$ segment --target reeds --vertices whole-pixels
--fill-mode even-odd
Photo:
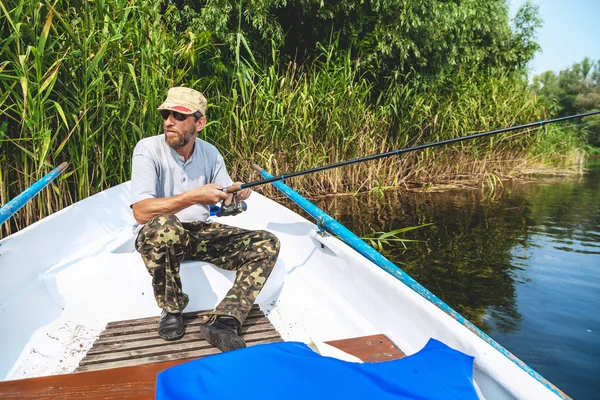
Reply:
[[[130,178],[130,155],[135,143],[143,137],[157,132],[160,125],[154,112],[168,86],[185,78],[193,57],[200,57],[202,52],[189,51],[188,43],[174,41],[163,28],[157,7],[148,2],[123,0],[107,2],[0,2],[2,30],[7,33],[1,41],[0,83],[3,95],[0,99],[0,112],[3,122],[0,134],[2,164],[0,172],[3,200],[12,198],[61,162],[68,161],[72,166],[55,183],[27,205],[13,221],[12,229],[22,227],[71,203]],[[11,225],[5,224],[5,233],[10,233]]]
[[[244,37],[238,34],[238,63],[222,80],[209,73],[215,52],[207,40],[187,33],[169,32],[164,25],[158,4],[137,0],[120,0],[101,2],[0,2],[1,25],[0,98],[0,200],[5,203],[64,160],[72,163],[69,170],[3,226],[3,236],[71,203],[129,179],[131,154],[138,139],[159,133],[162,125],[156,110],[170,86],[190,86],[204,92],[209,100],[208,125],[199,137],[215,144],[222,151],[234,179],[248,182],[259,179],[250,166],[254,161],[275,175],[413,145],[541,119],[546,111],[530,94],[524,78],[512,76],[476,77],[457,74],[451,85],[422,81],[419,77],[403,76],[377,87],[362,75],[356,62],[334,43],[321,48],[322,57],[302,67],[291,62],[281,66],[277,50],[273,50],[270,65],[257,65],[244,49]],[[304,194],[348,193],[400,186],[409,182],[438,182],[449,179],[490,179],[490,172],[499,177],[515,172],[530,155],[531,133],[512,137],[507,135],[384,159],[297,178],[288,183]],[[536,162],[550,155],[538,150]],[[273,194],[267,186],[262,191]]]

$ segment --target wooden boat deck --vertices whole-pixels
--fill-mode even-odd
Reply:
[[[0,382],[0,399],[37,399],[58,398],[68,400],[83,399],[153,399],[157,373],[177,364],[221,352],[199,336],[199,319],[203,312],[184,313],[187,334],[181,340],[168,342],[163,340],[157,336],[156,329],[159,317],[147,318],[109,323],[87,354],[81,361],[75,373]],[[328,344],[368,362],[377,362],[401,358],[405,355],[383,334],[327,342]],[[282,341],[280,335],[261,311],[255,306],[242,327],[242,335],[248,346],[265,343]]]
[[[221,352],[205,341],[200,335],[199,328],[201,316],[208,311],[183,313],[186,333],[182,339],[174,341],[166,341],[159,337],[156,331],[160,316],[125,321],[109,322],[86,355],[80,362],[76,372],[90,371],[102,369],[113,368],[202,357]],[[244,323],[241,330],[242,335],[248,346],[259,344],[282,341],[281,337],[258,306],[254,306]]]

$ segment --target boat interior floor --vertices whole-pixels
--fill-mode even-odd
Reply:
[[[81,361],[75,373],[0,382],[0,399],[33,399],[50,398],[73,399],[144,399],[153,398],[157,373],[174,365],[221,352],[200,337],[199,322],[202,315],[208,311],[183,313],[186,326],[186,334],[182,339],[175,341],[166,341],[160,338],[156,331],[159,317],[154,317],[108,323],[92,347]],[[385,361],[404,357],[404,353],[384,335],[375,335],[325,342],[366,362]],[[266,316],[255,305],[242,327],[242,335],[248,346],[279,341],[283,340]]]
[[[185,336],[178,340],[166,341],[158,336],[157,331],[160,316],[108,323],[85,356],[80,362],[76,372],[88,371],[169,361],[203,357],[221,352],[201,337],[199,328],[202,315],[211,311],[197,311],[183,314],[186,331]],[[281,336],[260,309],[255,304],[244,323],[241,330],[242,336],[248,346],[259,344],[282,341]]]

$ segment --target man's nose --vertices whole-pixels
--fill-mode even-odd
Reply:
[[[175,125],[175,120],[172,113],[171,113],[165,121],[164,119],[164,125],[167,126],[171,126]]]

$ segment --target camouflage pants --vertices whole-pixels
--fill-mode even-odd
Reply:
[[[175,215],[160,215],[149,221],[138,234],[135,245],[136,249],[141,255],[148,271],[152,277],[152,284],[156,301],[159,307],[173,313],[180,312],[188,305],[189,297],[183,292],[180,276],[180,263],[184,260],[196,260],[208,262],[224,269],[237,271],[235,282],[225,297],[215,309],[210,323],[214,321],[214,316],[219,315],[234,316],[242,325],[275,264],[279,250],[279,242],[276,236],[266,231],[252,231],[217,223],[194,222],[182,223]]]

